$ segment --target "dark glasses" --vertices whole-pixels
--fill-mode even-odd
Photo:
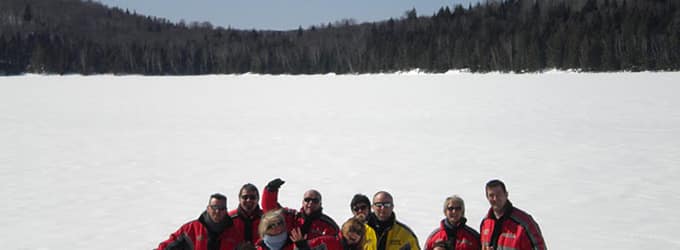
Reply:
[[[315,203],[319,203],[320,201],[320,199],[318,198],[305,198],[302,200],[306,203],[310,203],[308,202]]]
[[[209,207],[212,209],[217,211],[224,210],[226,211],[227,207],[226,206],[210,205]]]
[[[367,210],[368,208],[368,206],[366,205],[357,205],[359,206],[355,206],[351,209],[353,209],[353,211],[358,212],[363,210]]]
[[[279,221],[275,222],[271,224],[270,223],[267,227],[267,230],[271,229],[276,228],[283,225],[283,221]]]
[[[257,198],[257,196],[255,195],[242,195],[241,198],[243,200],[256,200]]]
[[[380,208],[389,208],[393,207],[393,206],[392,202],[377,202],[373,204],[375,207]]]
[[[447,210],[451,211],[458,210],[458,211],[462,210],[462,206],[449,206],[451,207],[447,207]]]

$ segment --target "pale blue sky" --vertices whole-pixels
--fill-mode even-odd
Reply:
[[[282,30],[295,29],[300,26],[307,28],[312,25],[326,24],[330,22],[351,18],[361,22],[384,20],[401,17],[406,10],[416,8],[418,15],[431,15],[443,6],[452,6],[459,3],[467,7],[470,2],[475,3],[479,0],[95,0],[110,6],[115,6],[142,14],[166,18],[171,21],[177,22],[183,19],[188,23],[194,21],[207,21],[216,26],[230,27],[241,29],[269,29]]]

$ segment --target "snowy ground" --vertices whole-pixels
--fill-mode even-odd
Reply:
[[[527,75],[449,73],[441,75],[401,74],[358,76],[208,76],[192,77],[38,76],[0,77],[0,241],[6,249],[152,249],[182,224],[199,216],[212,192],[227,193],[230,208],[235,208],[237,188],[249,181],[261,187],[277,176],[287,180],[280,193],[283,205],[299,208],[303,192],[312,187],[322,191],[324,211],[341,224],[350,216],[349,201],[354,193],[372,194],[382,189],[392,192],[395,198],[397,218],[415,230],[421,244],[443,216],[441,210],[444,197],[459,193],[466,201],[469,224],[475,229],[488,207],[482,185],[491,178],[501,178],[507,183],[512,203],[531,213],[539,223],[550,249],[680,249],[677,233],[680,223],[680,184],[676,183],[680,176],[680,73],[640,73],[586,74],[555,72]]]

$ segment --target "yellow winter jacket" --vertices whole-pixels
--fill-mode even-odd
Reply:
[[[376,243],[377,245],[377,239],[376,234],[373,228],[366,224],[365,225],[365,231],[364,244],[363,249],[366,250],[377,250]]]
[[[376,250],[420,250],[420,246],[418,242],[417,237],[413,231],[407,226],[397,221],[394,214],[393,215],[390,223],[385,229],[381,236],[376,233],[377,239]],[[377,219],[373,214],[370,214],[368,222],[369,226],[375,227],[378,224]]]

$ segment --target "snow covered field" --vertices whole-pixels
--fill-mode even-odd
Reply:
[[[500,178],[507,183],[511,202],[532,214],[539,224],[550,249],[680,249],[677,231],[680,225],[680,73],[636,73],[590,74],[554,72],[542,74],[397,74],[353,76],[207,76],[189,77],[93,76],[38,76],[0,77],[0,242],[7,249],[150,249],[203,210],[211,193],[220,192],[227,194],[229,209],[236,207],[238,187],[249,181],[261,188],[272,178],[279,177],[287,181],[279,197],[283,205],[299,209],[304,190],[315,188],[322,192],[324,211],[341,224],[351,215],[348,204],[353,194],[361,192],[370,196],[381,189],[394,194],[396,217],[417,232],[421,246],[442,217],[442,202],[447,195],[459,194],[466,200],[468,223],[476,229],[488,207],[482,185],[491,178]]]

